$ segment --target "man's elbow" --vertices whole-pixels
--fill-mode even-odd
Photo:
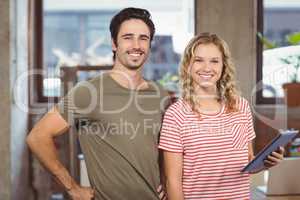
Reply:
[[[36,144],[38,140],[37,137],[38,137],[37,134],[35,134],[33,130],[28,134],[28,136],[26,138],[26,142],[29,148],[32,149],[35,144]]]
[[[26,138],[26,142],[29,148],[32,150],[37,148],[37,146],[42,145],[44,145],[46,141],[47,140],[52,138],[45,137],[47,136],[43,133],[42,135],[36,128],[33,128],[30,132]]]

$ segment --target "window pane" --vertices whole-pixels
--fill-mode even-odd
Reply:
[[[105,1],[83,0],[44,0],[44,25],[43,29],[44,39],[43,44],[44,56],[43,65],[47,72],[43,82],[44,86],[43,92],[45,96],[60,96],[59,67],[64,66],[87,65],[103,65],[112,64],[112,57],[109,24],[113,15],[121,9],[127,7],[140,7],[148,9],[152,13],[152,18],[156,27],[156,32],[153,41],[150,55],[144,67],[144,77],[151,80],[158,80],[167,74],[172,75],[177,73],[180,57],[188,41],[194,34],[194,0],[172,0],[156,1],[138,0],[129,2],[121,0]]]
[[[265,38],[270,42],[268,48],[266,44],[263,53],[263,82],[265,90],[263,90],[263,97],[283,97],[283,93],[282,84],[287,82],[291,82],[293,75],[296,71],[293,64],[286,64],[282,59],[289,58],[293,59],[297,57],[294,56],[300,56],[300,44],[296,45],[292,44],[287,40],[287,36],[300,31],[300,0],[264,0],[264,28],[263,33]]]

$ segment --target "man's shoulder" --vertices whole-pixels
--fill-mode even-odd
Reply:
[[[78,82],[74,87],[75,90],[88,90],[94,88],[92,87],[97,88],[104,84],[102,83],[108,81],[108,77],[107,79],[108,74],[106,73],[101,73],[89,79]]]
[[[156,88],[160,91],[166,93],[167,93],[167,90],[164,89],[162,85],[155,81],[149,80],[147,80],[147,81],[150,86],[154,86],[154,88]]]
[[[91,84],[96,86],[100,86],[102,82],[105,82],[110,80],[110,76],[108,72],[105,72],[98,74],[95,76],[85,81],[81,81],[83,82],[87,82],[85,83]]]
[[[77,107],[83,107],[88,105],[89,103],[94,101],[98,97],[101,85],[104,84],[101,82],[105,81],[104,75],[103,74],[99,75],[98,75],[91,79],[78,82],[77,84],[69,89],[66,96],[63,98],[68,100],[67,101],[77,105]]]

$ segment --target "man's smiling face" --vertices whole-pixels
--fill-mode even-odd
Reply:
[[[148,27],[142,20],[138,19],[130,19],[125,21],[121,24],[119,32],[117,38],[117,45],[112,41],[112,49],[116,52],[116,56],[115,65],[121,65],[131,70],[136,70],[142,67],[148,57],[150,50],[150,31]]]

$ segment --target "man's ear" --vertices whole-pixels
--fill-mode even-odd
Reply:
[[[112,38],[111,41],[112,51],[116,51],[117,50],[117,46]]]

